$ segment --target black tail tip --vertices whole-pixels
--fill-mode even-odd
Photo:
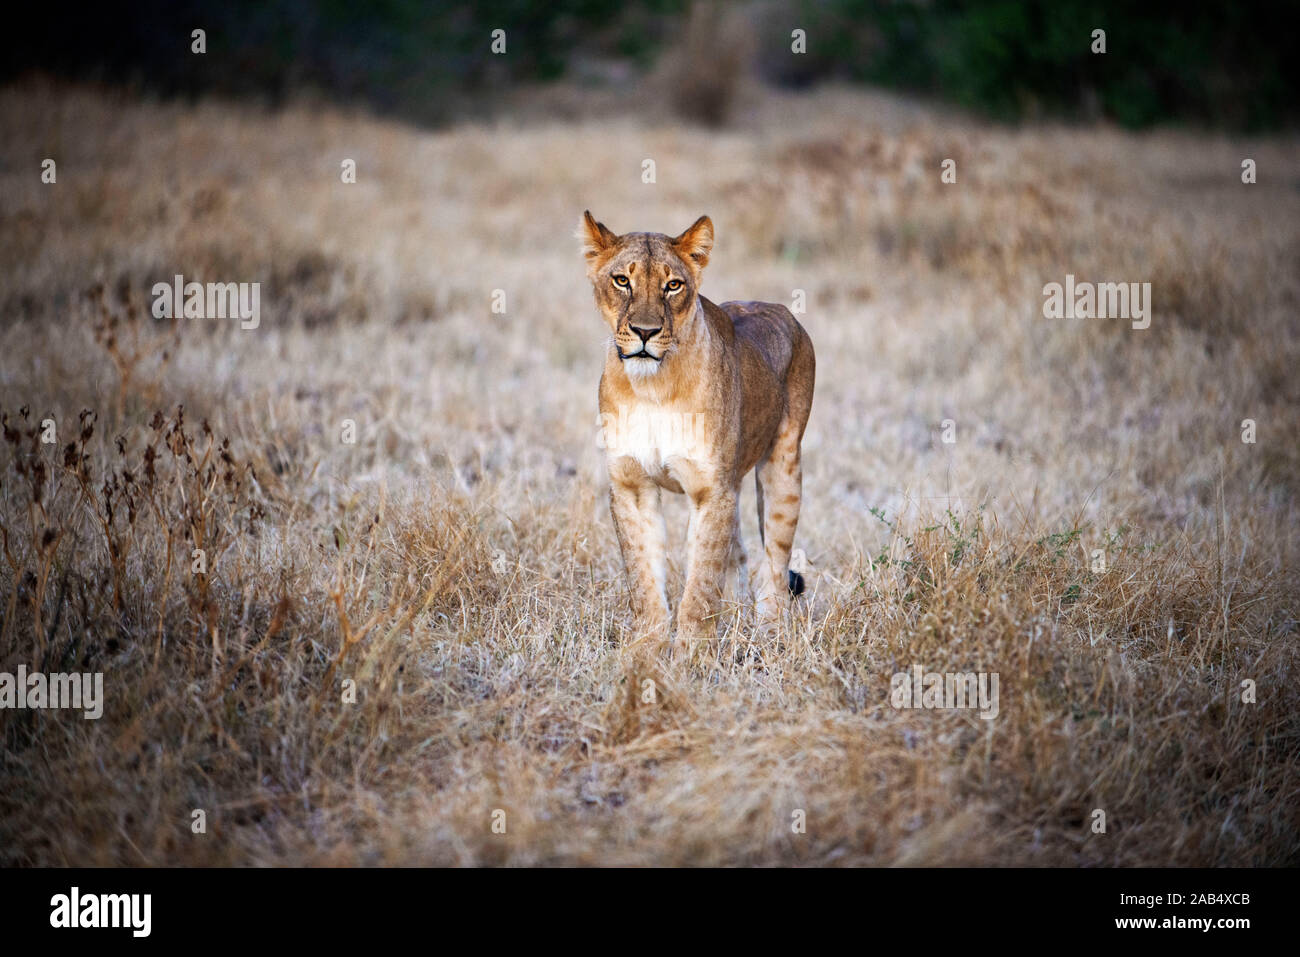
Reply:
[[[788,586],[790,591],[793,596],[800,596],[804,591],[805,585],[803,576],[799,573],[792,571],[788,571]]]

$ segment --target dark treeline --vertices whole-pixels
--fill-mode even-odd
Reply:
[[[7,81],[31,74],[100,82],[173,97],[216,93],[278,102],[305,89],[427,122],[442,119],[450,91],[481,91],[572,76],[577,59],[623,61],[635,72],[651,67],[660,53],[682,42],[691,22],[687,15],[692,0],[500,0],[494,3],[459,0],[144,0],[90,5],[44,4],[17,14],[3,33],[0,78]],[[742,21],[755,42],[757,72],[769,82],[800,86],[831,78],[920,91],[1005,119],[1042,116],[1107,117],[1131,127],[1181,120],[1228,128],[1267,129],[1296,123],[1295,0],[1202,4],[1153,0],[760,0],[747,6]],[[506,29],[509,53],[498,57],[490,51],[491,32]],[[207,54],[197,57],[190,50],[193,29],[205,30]],[[791,29],[807,32],[807,53],[791,54]],[[1091,52],[1093,30],[1106,31],[1106,53]],[[736,39],[722,31],[712,41],[723,47]]]

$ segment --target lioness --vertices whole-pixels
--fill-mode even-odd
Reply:
[[[801,501],[801,443],[813,396],[815,359],[809,335],[782,304],[732,301],[717,305],[697,293],[714,241],[712,221],[704,215],[677,238],[645,231],[616,235],[585,211],[579,230],[598,308],[613,332],[598,392],[610,487],[611,510],[631,592],[631,603],[640,633],[666,632],[669,616],[665,585],[665,530],[660,508],[660,488],[687,495],[691,505],[686,582],[678,610],[677,634],[688,641],[713,637],[727,568],[736,565],[742,594],[750,594],[749,574],[739,531],[738,497],[742,478],[755,468],[759,525],[765,553],[757,590],[757,619],[765,630],[781,616],[783,592],[802,593],[803,577],[788,568]]]

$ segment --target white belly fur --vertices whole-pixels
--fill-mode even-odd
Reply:
[[[665,475],[673,459],[695,460],[704,452],[703,429],[703,415],[685,412],[650,403],[640,403],[619,410],[619,414],[603,417],[605,445],[610,455],[633,457],[648,474],[657,478]]]

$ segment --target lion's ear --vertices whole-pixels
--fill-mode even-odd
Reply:
[[[585,211],[577,232],[577,237],[582,241],[584,257],[590,262],[613,246],[617,239],[616,235],[601,223],[595,220],[589,211]]]
[[[713,225],[709,217],[705,215],[700,217],[686,230],[672,241],[673,247],[680,255],[694,266],[697,272],[707,265],[714,240]]]

